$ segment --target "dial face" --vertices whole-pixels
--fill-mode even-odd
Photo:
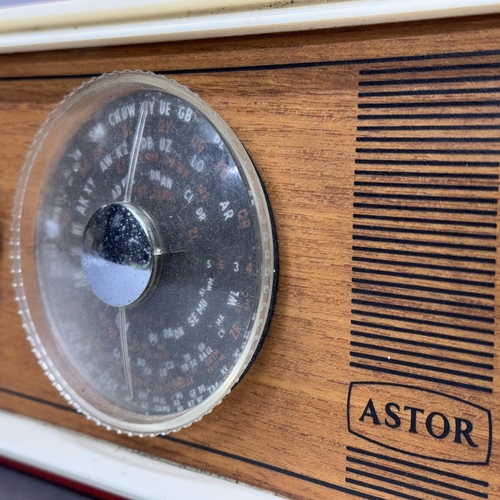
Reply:
[[[49,332],[28,332],[38,342],[43,361],[64,393],[86,413],[115,428],[131,432],[166,432],[190,423],[212,409],[240,378],[254,355],[268,320],[275,280],[275,261],[271,223],[263,191],[248,156],[227,126],[208,106],[186,89],[161,77],[135,73],[112,74],[84,87],[63,103],[48,126],[46,137],[38,142],[39,153],[27,168],[43,170],[43,183],[35,213],[26,213],[26,203],[19,204],[22,246],[22,218],[34,217],[34,240],[37,283]],[[24,174],[29,186],[29,173]]]

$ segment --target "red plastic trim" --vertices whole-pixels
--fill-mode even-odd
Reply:
[[[52,473],[35,467],[0,456],[0,465],[2,465],[54,484],[86,495],[92,498],[103,500],[127,500],[126,497],[119,496],[91,486]]]

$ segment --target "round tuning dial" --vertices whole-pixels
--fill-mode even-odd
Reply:
[[[81,86],[56,107],[35,139],[22,172],[15,205],[12,244],[14,285],[30,343],[51,380],[69,402],[94,420],[116,430],[139,434],[165,433],[190,424],[212,410],[240,379],[254,358],[269,323],[276,287],[277,251],[270,210],[261,182],[247,153],[227,124],[199,97],[173,81],[149,73],[127,72],[105,75]]]

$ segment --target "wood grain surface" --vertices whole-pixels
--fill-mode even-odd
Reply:
[[[389,499],[500,499],[498,412],[499,370],[496,342],[498,205],[500,105],[500,17],[490,17],[205,41],[0,56],[0,301],[0,407],[105,439],[143,452],[239,480],[296,499],[364,498]],[[247,148],[265,183],[275,215],[280,249],[280,284],[274,317],[264,347],[246,377],[214,411],[187,429],[165,437],[141,438],[113,434],[92,424],[69,408],[44,376],[25,339],[11,288],[9,253],[9,224],[17,177],[32,138],[52,107],[75,87],[93,75],[123,69],[140,69],[169,75],[201,96],[227,121]]]

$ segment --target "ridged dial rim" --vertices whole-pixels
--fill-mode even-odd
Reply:
[[[276,282],[275,241],[271,217],[264,192],[256,170],[246,151],[234,133],[222,118],[196,94],[177,82],[152,72],[132,71],[126,70],[104,74],[86,81],[72,91],[51,111],[38,130],[29,149],[19,175],[14,201],[12,216],[10,246],[11,270],[13,277],[13,286],[19,314],[32,350],[45,374],[64,399],[79,412],[99,425],[115,431],[119,434],[124,433],[129,435],[148,436],[162,435],[177,431],[194,423],[213,410],[228,395],[247,369],[258,349],[271,313]],[[21,261],[21,229],[23,202],[33,165],[46,137],[60,114],[82,90],[104,79],[119,79],[123,76],[130,76],[148,80],[157,79],[158,87],[186,100],[205,116],[225,142],[236,159],[253,193],[260,227],[261,239],[265,246],[261,253],[262,291],[252,332],[243,353],[232,372],[212,395],[206,399],[210,404],[201,403],[193,409],[197,411],[183,413],[178,423],[176,418],[166,421],[164,427],[159,429],[160,424],[133,424],[121,422],[95,408],[74,392],[70,385],[52,362],[39,336],[31,315],[25,291]],[[189,419],[183,417],[192,414]]]

